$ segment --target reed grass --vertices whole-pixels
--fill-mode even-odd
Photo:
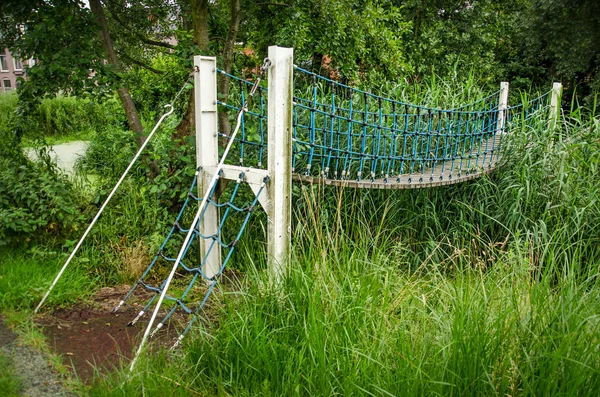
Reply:
[[[241,242],[232,265],[245,273],[237,284],[222,286],[211,298],[209,311],[186,339],[183,350],[171,354],[164,351],[145,355],[132,375],[126,369],[107,376],[99,375],[93,387],[82,387],[81,394],[106,396],[157,395],[364,395],[387,396],[440,395],[567,396],[600,394],[600,355],[598,349],[600,293],[598,278],[600,258],[600,178],[600,123],[592,112],[576,108],[553,130],[543,118],[534,126],[512,131],[502,165],[490,175],[474,181],[432,189],[401,191],[356,190],[317,186],[294,186],[293,254],[289,273],[279,288],[273,288],[264,269],[264,216],[255,218]],[[120,254],[144,242],[152,253],[171,219],[156,197],[129,180],[79,256],[90,262],[76,264],[75,280],[59,284],[56,305],[92,288],[86,280],[94,280],[100,285],[124,280],[119,271]],[[457,92],[452,84],[434,80],[418,89],[395,88],[398,99],[426,98],[426,104],[460,104],[483,96],[472,79]],[[25,258],[2,263],[0,285],[12,301],[32,292],[31,286],[44,284],[35,278],[24,291],[15,289],[26,272],[12,267],[25,267]],[[25,299],[23,308],[33,304]]]
[[[235,261],[246,271],[238,285],[223,287],[213,296],[209,313],[187,340],[183,350],[172,355],[145,356],[134,374],[120,372],[108,377],[99,377],[94,387],[86,391],[91,395],[373,395],[378,396],[451,395],[555,396],[596,395],[600,394],[600,355],[598,349],[600,299],[599,268],[599,191],[600,137],[599,122],[592,114],[583,112],[551,130],[543,119],[538,126],[513,132],[503,166],[490,175],[476,181],[434,189],[388,192],[305,186],[295,188],[293,251],[290,271],[279,288],[273,288],[250,243]],[[244,237],[251,241],[257,234]]]

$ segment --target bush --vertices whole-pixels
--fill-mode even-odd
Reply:
[[[46,99],[42,101],[38,109],[37,113],[31,121],[35,124],[31,127],[37,127],[44,136],[61,136],[81,133],[102,131],[108,125],[113,125],[119,121],[119,113],[122,113],[115,101],[109,101],[103,104],[99,104],[88,100],[66,96],[57,96],[56,98]]]
[[[5,139],[9,139],[10,134],[14,120],[15,111],[17,103],[17,96],[13,94],[0,94],[0,136],[3,140]]]
[[[23,122],[27,137],[33,139],[41,137],[52,137],[57,138],[75,135],[83,135],[101,131],[108,127],[125,123],[123,111],[118,102],[114,98],[103,103],[97,103],[90,100],[77,98],[69,96],[56,96],[58,97],[43,99],[39,105]],[[18,96],[13,94],[0,95],[0,135],[7,135],[13,131],[16,110],[18,105]]]
[[[78,195],[66,177],[56,172],[55,168],[39,163],[33,163],[29,161],[17,150],[10,151],[5,149],[0,152],[0,194],[0,245],[16,245],[38,240],[40,233],[58,238],[64,237],[73,231],[77,230],[82,217],[79,206]]]
[[[181,141],[174,140],[164,131],[159,131],[147,148],[145,158],[138,161],[131,171],[130,178],[136,179],[141,188],[142,193],[147,191],[158,199],[163,207],[176,211],[184,199],[195,172],[195,137],[186,137]],[[95,135],[91,140],[85,155],[80,159],[77,166],[82,173],[95,174],[101,177],[100,185],[105,189],[112,187],[124,171],[138,149],[132,133],[118,128],[109,128],[104,133]],[[154,163],[160,172],[148,181],[148,176],[154,172],[150,168],[150,163]],[[174,126],[165,126],[164,130],[171,131]]]
[[[96,174],[108,179],[113,183],[117,180],[133,157],[137,149],[133,133],[116,127],[113,127],[104,129],[103,133],[94,135],[91,139],[84,156],[80,158],[76,166],[80,172]]]

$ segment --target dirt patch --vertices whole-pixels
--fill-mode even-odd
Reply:
[[[0,316],[0,348],[3,348],[10,345],[15,342],[17,338],[16,334],[6,327],[4,323],[4,321]]]
[[[36,323],[42,326],[51,350],[62,357],[64,363],[82,382],[90,384],[96,372],[107,373],[128,364],[149,321],[149,316],[145,316],[133,326],[128,325],[137,315],[142,308],[141,304],[152,296],[142,290],[115,314],[111,312],[130,287],[125,285],[112,288],[103,288],[93,298],[90,303],[81,304],[65,309],[59,309],[50,314],[46,314],[37,318]],[[152,341],[153,346],[171,345],[181,329],[180,318],[176,317],[170,321]]]
[[[51,350],[62,357],[63,362],[83,383],[91,384],[96,373],[104,374],[128,364],[137,348],[152,313],[148,313],[133,326],[128,325],[138,314],[154,294],[142,288],[138,288],[136,292],[117,313],[111,312],[131,287],[126,284],[115,287],[103,288],[84,304],[78,304],[72,307],[58,309],[51,313],[37,316],[34,321],[42,327]],[[188,315],[178,310],[156,336],[149,341],[149,349],[171,347],[189,321]],[[216,302],[215,291],[203,311],[199,321],[206,325],[217,324]],[[226,271],[221,281],[222,287],[237,289],[245,275],[235,271]],[[197,299],[202,299],[207,287],[199,282],[193,294]],[[156,320],[155,325],[164,317],[166,311],[162,310]],[[188,307],[195,307],[200,301],[196,301]]]

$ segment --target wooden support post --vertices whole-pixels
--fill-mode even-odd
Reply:
[[[291,198],[292,174],[291,170],[292,160],[293,82],[293,49],[274,46],[270,46],[268,50],[268,57],[271,62],[268,72],[268,169],[270,177],[268,185],[268,200],[269,204],[266,209],[268,217],[268,263],[272,278],[275,282],[279,282],[285,273],[290,259],[291,245]]]
[[[214,167],[219,163],[218,152],[217,106],[217,66],[215,57],[194,56],[194,64],[200,72],[195,74],[195,103],[196,143],[197,167],[202,167],[197,183],[199,197],[203,197],[209,187]],[[213,206],[207,206],[205,214],[199,225],[200,233],[206,236],[218,233],[219,219],[218,209]],[[207,277],[213,277],[221,268],[221,248],[220,244],[215,243],[210,252],[203,270]],[[201,258],[204,258],[214,240],[210,239],[200,239],[200,250]]]
[[[506,122],[506,109],[508,108],[508,104],[509,82],[501,82],[500,89],[498,111],[497,132],[502,134],[504,133],[504,129]]]
[[[554,82],[552,89],[550,107],[550,127],[555,129],[558,119],[560,106],[562,94],[562,84],[558,82]]]

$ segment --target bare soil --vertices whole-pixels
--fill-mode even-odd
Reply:
[[[112,311],[130,288],[127,284],[114,287],[101,288],[91,299],[71,307],[58,309],[53,312],[36,316],[34,320],[36,324],[42,327],[50,349],[62,358],[63,363],[85,384],[92,384],[96,375],[109,373],[128,365],[140,341],[149,321],[150,313],[148,313],[133,326],[129,325],[153,294],[139,287],[136,292],[116,314]],[[172,346],[189,319],[187,315],[178,310],[156,336],[149,342],[149,348],[163,348]],[[228,270],[224,274],[221,282],[224,287],[236,289],[244,275],[235,271]],[[205,307],[202,320],[216,325],[218,318],[214,311],[215,295]],[[206,287],[199,285],[198,297],[206,291]],[[155,323],[155,327],[166,313],[163,309]]]
[[[116,313],[111,312],[130,288],[126,285],[111,288],[103,288],[88,302],[40,316],[36,319],[36,323],[42,326],[51,350],[62,357],[64,363],[83,383],[90,384],[96,374],[107,373],[128,364],[136,349],[149,320],[149,315],[145,316],[133,326],[128,325],[140,311],[144,302],[152,296],[144,291],[133,297]],[[177,327],[178,317],[173,319],[165,326],[153,341],[154,345],[170,345],[178,336],[177,330],[182,327]]]

